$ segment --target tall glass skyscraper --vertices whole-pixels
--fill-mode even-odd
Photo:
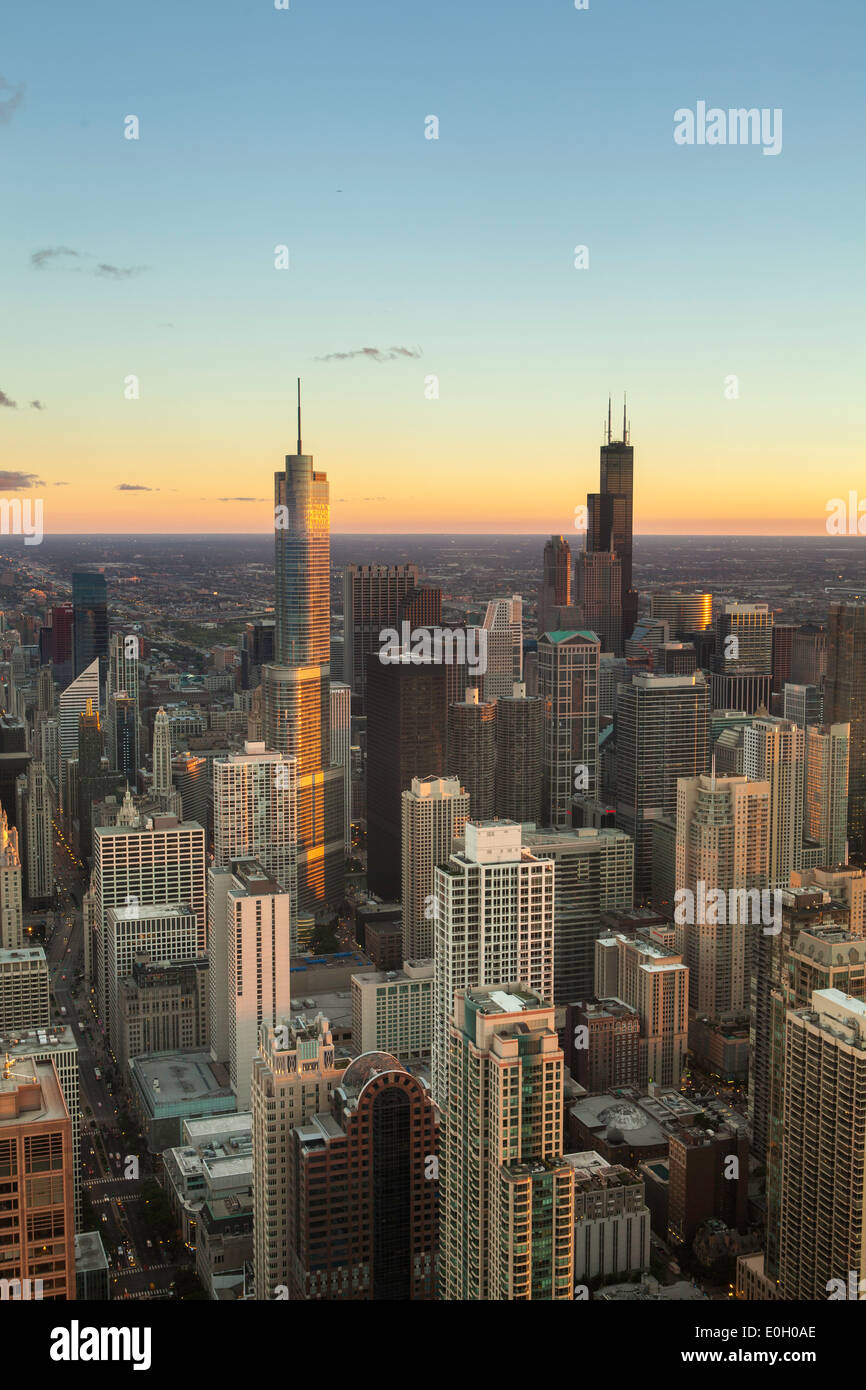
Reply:
[[[285,469],[275,473],[275,578],[276,582],[274,662],[263,668],[265,741],[269,749],[296,757],[298,777],[298,911],[305,914],[342,898],[344,875],[342,768],[330,766],[329,695],[330,629],[330,578],[329,487],[326,474],[314,471],[312,456],[301,453],[300,422],[297,454],[286,456]]]
[[[88,668],[95,659],[100,660],[100,684],[104,684],[109,652],[109,643],[106,578],[102,571],[74,571],[73,576],[74,672],[75,678]]]

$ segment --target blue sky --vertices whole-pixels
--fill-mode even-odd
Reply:
[[[268,516],[214,502],[227,492],[269,497],[268,477],[293,442],[293,377],[304,376],[306,438],[334,482],[334,529],[445,530],[456,493],[463,499],[454,529],[560,529],[594,479],[606,394],[628,388],[639,467],[636,523],[658,531],[740,512],[746,491],[769,523],[822,514],[825,497],[857,485],[862,418],[863,59],[866,16],[861,3],[702,3],[526,3],[294,0],[285,12],[262,0],[231,3],[18,6],[5,25],[0,103],[23,85],[21,101],[0,127],[6,211],[0,229],[4,322],[0,387],[20,408],[0,411],[8,467],[71,485],[64,497],[72,529],[108,529],[154,515],[154,529],[268,528]],[[784,147],[778,159],[753,148],[679,148],[672,140],[674,110],[696,104],[783,108]],[[316,360],[367,346],[419,349],[423,356],[386,362]],[[141,400],[126,402],[121,383],[129,372],[140,376]],[[153,496],[120,497],[120,480],[154,488]],[[273,247],[289,245],[291,270],[275,271]],[[573,269],[572,247],[589,246],[590,270]],[[739,375],[740,400],[723,399],[726,374]],[[122,138],[126,114],[139,116],[140,140]],[[439,376],[440,400],[424,399],[425,374]],[[424,140],[426,115],[439,117],[439,140]],[[33,268],[33,252],[75,249]],[[720,469],[731,478],[731,496],[720,497]],[[538,480],[526,507],[526,469]],[[95,274],[101,263],[135,274]]]

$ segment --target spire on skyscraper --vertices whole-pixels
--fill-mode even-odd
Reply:
[[[297,452],[300,457],[302,450],[301,411],[301,379],[297,378],[297,394],[298,402],[297,406],[298,424]]]

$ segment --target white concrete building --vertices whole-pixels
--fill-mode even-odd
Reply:
[[[458,842],[447,863],[434,869],[435,914],[434,921],[434,957],[435,979],[433,1029],[432,1086],[434,1101],[442,1107],[447,1099],[448,1031],[456,989],[474,989],[503,980],[518,981],[545,1000],[552,1000],[554,989],[554,863],[540,858],[522,844],[521,827],[508,821],[466,822],[464,842]]]

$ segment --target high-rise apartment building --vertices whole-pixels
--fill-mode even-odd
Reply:
[[[806,838],[821,846],[821,864],[828,867],[847,863],[847,821],[850,724],[836,724],[827,726],[807,726],[805,732],[805,786],[804,831]]]
[[[495,815],[499,818],[519,822],[540,822],[542,802],[542,765],[544,742],[544,702],[540,696],[527,696],[525,682],[516,682],[511,696],[499,696],[496,706],[495,731],[496,744]]]
[[[538,599],[537,630],[539,636],[550,629],[551,625],[556,626],[552,610],[571,606],[571,548],[563,536],[551,536],[544,546],[543,559],[543,577]]]
[[[294,903],[297,890],[296,867],[297,843],[297,762],[292,756],[265,749],[265,745],[246,742],[244,752],[213,761],[214,866],[229,866],[236,860],[254,859],[291,894]]]
[[[866,1145],[866,1004],[835,989],[813,991],[810,1009],[787,1010],[785,1025],[779,1237],[779,1295],[785,1300],[825,1300],[834,1288],[846,1296],[851,1273],[858,1298],[861,1279],[866,1278],[864,1234],[866,1227],[866,1190],[863,1179]]]
[[[564,828],[572,823],[572,804],[576,792],[593,798],[598,792],[598,680],[600,643],[595,633],[588,631],[558,631],[542,635],[538,644],[539,693],[544,702],[544,733],[542,791],[542,820],[547,825]]]
[[[441,1209],[441,1296],[448,1301],[570,1300],[573,1296],[574,1220],[574,1170],[562,1157],[564,1056],[556,1033],[554,1009],[524,984],[491,982],[488,988],[462,988],[456,991],[448,1035],[451,1084],[446,1112]]]
[[[454,840],[463,836],[471,805],[468,793],[457,778],[432,776],[413,779],[409,790],[402,793],[402,857],[403,959],[416,961],[433,958],[434,872],[436,865],[447,862],[452,852]]]
[[[476,988],[500,979],[519,980],[549,1001],[554,998],[554,861],[542,858],[522,844],[521,826],[508,822],[466,822],[464,844],[454,850],[447,862],[434,868],[434,946],[435,978],[432,1082],[434,1098],[441,1107],[448,1101],[448,1052],[447,1029],[456,990]]]
[[[634,845],[629,836],[615,829],[525,828],[524,843],[537,857],[554,861],[554,991],[550,1001],[561,1005],[593,995],[595,941],[602,932],[601,913],[629,910],[633,905]]]
[[[752,946],[753,935],[774,924],[761,916],[767,901],[760,896],[769,888],[771,791],[768,781],[750,781],[744,776],[699,776],[678,781],[675,887],[689,895],[677,907],[678,941],[690,973],[690,1008],[713,1019],[749,1011]]]
[[[257,1052],[260,1029],[274,1028],[291,1013],[291,912],[289,895],[253,859],[234,863],[230,871],[213,867],[209,872],[211,1017],[215,1025],[211,1049],[216,1061],[226,1061],[239,1111],[250,1108],[253,1061]],[[219,1050],[222,1039],[218,1021],[226,1017],[225,1056]]]
[[[275,474],[275,660],[263,668],[265,742],[269,749],[297,758],[298,911],[306,914],[343,898],[344,862],[343,769],[331,766],[329,715],[330,608],[330,513],[327,475],[313,470],[313,457],[302,453],[299,419],[298,453],[286,456],[285,468]]]
[[[130,782],[134,782],[141,761],[140,738],[140,640],[137,634],[114,633],[110,638],[107,693],[107,710],[111,726],[110,753],[112,767],[123,772]]]
[[[0,1069],[0,1174],[4,1174],[2,1261],[0,1276],[5,1283],[4,1297],[24,1299],[74,1300],[76,1295],[74,1231],[74,1152],[71,1117],[52,1061],[11,1061],[8,1057]]]
[[[652,821],[673,817],[677,809],[677,780],[706,772],[709,764],[709,689],[701,671],[690,675],[674,676],[636,675],[631,684],[620,684],[617,693],[617,826],[631,836],[635,843],[635,897],[647,897],[652,887]]]
[[[861,853],[866,849],[866,604],[833,602],[830,606],[829,628],[827,646],[827,672],[824,690],[824,717],[827,724],[850,723],[848,807],[848,837],[852,852]]]
[[[805,746],[805,730],[787,721],[767,716],[755,719],[744,731],[744,773],[749,779],[768,783],[770,792],[770,839],[769,888],[782,889],[790,886],[792,873],[801,869],[804,819]]]
[[[496,767],[497,758],[496,725],[498,702],[494,699],[480,699],[477,688],[469,687],[466,691],[464,700],[450,705],[448,712],[448,765],[469,794],[472,817],[476,819],[492,819],[495,813]]]
[[[368,882],[370,889],[385,900],[395,899],[400,893],[401,861],[401,797],[416,778],[446,775],[447,667],[433,664],[412,665],[407,659],[391,663],[371,662],[368,670],[367,783]]]

